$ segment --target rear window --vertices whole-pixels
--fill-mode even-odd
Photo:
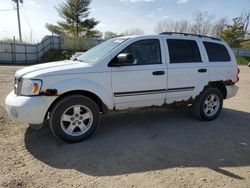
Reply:
[[[196,41],[192,40],[173,39],[167,39],[168,49],[169,49],[170,63],[192,63],[201,62],[201,57],[199,49],[197,44]]]
[[[208,42],[203,42],[204,45],[206,49],[208,57],[210,62],[221,62],[230,61],[231,59],[228,51],[224,45],[216,43]]]

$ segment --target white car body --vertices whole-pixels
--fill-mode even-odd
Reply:
[[[236,60],[232,51],[226,43],[206,38],[191,36],[157,35],[151,35],[147,36],[138,36],[128,37],[128,39],[96,63],[87,63],[76,61],[64,61],[41,64],[24,68],[16,72],[15,77],[25,79],[35,79],[42,80],[41,94],[37,96],[23,96],[15,94],[13,90],[5,100],[7,112],[12,118],[21,122],[32,124],[42,124],[49,110],[53,104],[58,98],[66,93],[74,91],[84,91],[96,95],[102,102],[104,107],[108,110],[122,110],[130,108],[136,108],[154,106],[162,106],[166,104],[191,100],[196,98],[210,82],[214,82],[233,83],[237,82],[237,67]],[[112,67],[108,66],[109,62],[122,50],[134,42],[147,39],[156,39],[160,41],[161,55],[162,64]],[[169,58],[169,53],[166,39],[187,39],[196,41],[200,50],[202,62],[200,63],[171,64]],[[209,62],[207,54],[202,41],[205,41],[222,44],[226,47],[232,60],[228,62]],[[239,88],[234,84],[225,85],[227,95],[223,98],[229,98],[235,96]],[[165,75],[156,76],[151,73],[157,71],[164,71]],[[197,71],[200,69],[207,69],[207,72],[201,73]],[[53,94],[43,94],[49,90],[54,90]]]

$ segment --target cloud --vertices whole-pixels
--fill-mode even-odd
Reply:
[[[158,8],[153,11],[157,12],[162,11],[164,9],[162,8]]]
[[[149,15],[146,16],[150,18],[154,17],[154,15],[153,14],[149,14]]]
[[[183,4],[188,2],[188,0],[177,0],[177,4]]]
[[[122,2],[129,2],[133,3],[138,2],[155,2],[155,0],[119,0]]]
[[[36,3],[33,1],[28,1],[29,4],[34,5]]]
[[[37,8],[41,8],[41,5],[37,3],[34,1],[31,0],[27,2],[29,3],[29,4]]]
[[[155,2],[158,0],[119,0],[122,2],[128,2],[132,3],[141,2]],[[183,4],[188,2],[188,0],[176,0],[177,4]],[[164,1],[171,1],[169,0],[161,0]]]

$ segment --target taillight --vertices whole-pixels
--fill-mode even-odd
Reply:
[[[240,80],[239,76],[240,70],[238,66],[237,71],[237,79],[235,83],[239,82],[239,78]]]

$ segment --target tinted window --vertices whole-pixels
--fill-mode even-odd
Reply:
[[[130,45],[121,52],[119,53],[129,53],[133,55],[134,59],[134,65],[156,64],[161,64],[161,54],[159,40],[155,39],[151,39],[149,40],[144,40],[136,42]]]
[[[201,62],[201,58],[200,54],[199,49],[196,42],[192,40],[185,40],[173,39],[169,39],[167,40],[168,46],[170,59],[170,63],[186,63]]]
[[[231,60],[230,56],[225,46],[217,43],[205,42],[203,42],[204,45],[206,49],[208,56],[210,62],[214,62],[229,61]]]

